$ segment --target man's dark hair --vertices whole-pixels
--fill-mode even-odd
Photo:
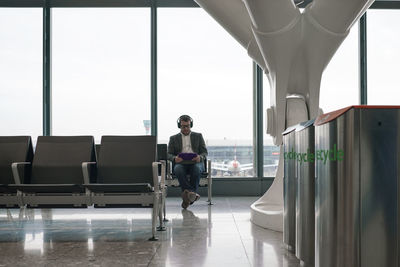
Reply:
[[[191,117],[187,115],[183,115],[180,117],[180,121],[190,122],[191,121]]]

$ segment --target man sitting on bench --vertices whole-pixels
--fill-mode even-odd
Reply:
[[[175,163],[173,171],[179,181],[182,192],[182,208],[186,209],[191,204],[198,200],[200,196],[197,192],[201,174],[204,170],[204,161],[208,154],[204,139],[201,133],[191,132],[191,128],[193,127],[193,121],[191,117],[187,115],[182,115],[177,119],[177,124],[181,131],[177,134],[170,137],[168,148],[168,159]]]

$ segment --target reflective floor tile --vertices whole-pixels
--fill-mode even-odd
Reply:
[[[166,231],[157,233],[159,240],[154,242],[147,240],[151,235],[151,209],[97,209],[93,208],[81,209],[0,209],[0,266],[165,266],[283,266],[287,267],[300,266],[296,257],[285,249],[282,240],[282,233],[264,229],[250,223],[250,205],[258,198],[254,197],[214,197],[214,206],[201,199],[186,210],[181,209],[181,198],[168,198]]]

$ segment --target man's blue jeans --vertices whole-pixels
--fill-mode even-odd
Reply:
[[[197,192],[199,184],[201,174],[204,170],[204,165],[203,161],[198,163],[192,164],[175,164],[174,169],[174,173],[177,177],[179,181],[182,192],[186,189],[190,191]],[[187,175],[191,175],[188,178]]]

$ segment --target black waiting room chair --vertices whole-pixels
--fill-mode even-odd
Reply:
[[[97,177],[96,182],[84,184],[91,191],[91,201],[96,208],[119,207],[152,207],[152,231],[153,237],[149,240],[156,240],[155,234],[157,215],[161,221],[158,230],[164,230],[162,218],[162,209],[165,199],[165,164],[163,164],[161,176],[158,175],[158,167],[162,164],[156,161],[156,136],[102,136],[101,143],[97,165]],[[85,175],[85,179],[88,180],[88,167],[97,164],[88,162],[82,166]]]
[[[152,236],[149,240],[156,240],[155,235],[157,215],[160,220],[160,226],[158,230],[165,230],[162,219],[162,207],[165,202],[165,188],[166,164],[156,162],[156,138],[152,136],[103,136],[97,161],[93,136],[40,136],[37,141],[36,149],[32,160],[33,151],[30,137],[0,137],[0,207],[55,208],[84,208],[92,205],[96,208],[115,207],[153,207],[152,218]],[[158,175],[158,165],[162,165],[161,175]]]
[[[84,182],[82,170],[82,163],[96,160],[94,144],[94,138],[91,136],[39,136],[37,142],[31,169],[31,174],[29,180],[10,186],[22,192],[23,204],[32,208],[47,208],[72,207],[81,208],[90,205],[88,190],[83,186]],[[94,177],[94,173],[90,175]],[[16,177],[18,181],[18,173]]]
[[[15,188],[9,187],[17,182],[14,181],[13,170],[20,173],[20,180],[16,183],[24,183],[29,176],[30,169],[30,165],[32,161],[33,155],[32,141],[30,136],[0,136],[0,208],[9,208],[23,206],[21,194]]]

